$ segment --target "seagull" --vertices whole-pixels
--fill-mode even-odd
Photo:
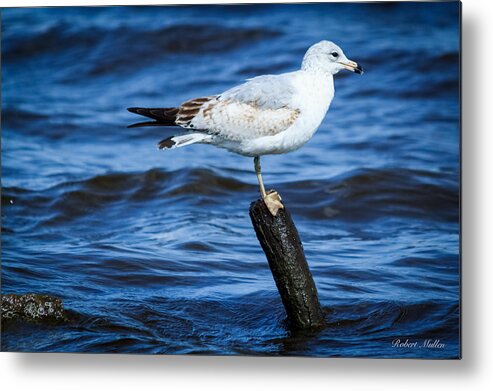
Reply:
[[[162,150],[172,149],[194,144],[210,144],[241,155],[254,158],[254,166],[262,198],[271,214],[275,217],[279,209],[283,208],[279,194],[273,190],[266,192],[261,173],[260,156],[272,154],[284,154],[298,149],[310,140],[319,127],[327,112],[334,96],[334,88],[333,75],[344,69],[360,74],[364,73],[362,67],[355,62],[348,59],[340,47],[332,42],[324,40],[311,46],[304,55],[300,70],[276,75],[266,75],[255,77],[220,94],[190,99],[177,107],[159,108],[130,107],[128,111],[150,118],[152,121],[136,123],[128,127],[155,126],[175,126],[182,128],[182,134],[171,136],[158,142],[158,148]]]

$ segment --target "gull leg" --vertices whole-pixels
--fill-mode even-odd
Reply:
[[[277,192],[273,190],[269,191],[269,193],[266,193],[261,174],[260,157],[256,156],[254,159],[254,163],[255,169],[260,188],[260,192],[265,204],[272,215],[276,216],[278,210],[284,208],[283,204],[281,202],[281,198]]]
[[[263,182],[261,173],[260,158],[261,157],[257,156],[254,158],[254,162],[255,170],[259,184],[260,188],[260,192],[263,199],[265,199],[267,195],[265,189]]]

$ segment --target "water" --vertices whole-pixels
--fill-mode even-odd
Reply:
[[[75,320],[63,325],[6,324],[2,331],[2,350],[21,351],[170,353],[452,358],[459,356],[459,3],[364,4],[169,7],[132,7],[3,9],[2,18],[2,293],[45,293],[61,297]],[[307,47],[322,39],[332,39],[367,70],[363,76],[343,72],[336,76],[336,97],[316,136],[302,149],[288,155],[265,157],[262,161],[265,183],[279,190],[298,227],[329,326],[316,333],[292,333],[287,327],[284,311],[265,258],[256,239],[247,213],[250,202],[259,197],[252,160],[201,144],[168,152],[157,152],[155,143],[171,133],[159,127],[126,129],[136,118],[124,109],[131,106],[172,106],[189,98],[217,93],[255,75],[296,70]],[[443,348],[396,348],[391,345],[395,339],[414,341],[439,340]]]

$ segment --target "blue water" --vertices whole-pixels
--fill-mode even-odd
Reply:
[[[61,297],[74,319],[61,325],[7,324],[2,328],[2,351],[113,352],[176,354],[216,354],[453,358],[460,356],[459,322],[459,3],[449,3],[138,7],[3,9],[2,18],[2,293],[45,293]],[[125,128],[137,119],[124,108],[132,106],[169,107],[194,97],[218,93],[256,75],[296,70],[307,47],[322,39],[332,40],[367,70],[363,76],[341,72],[335,79],[336,95],[329,112],[314,138],[298,152],[261,159],[266,186],[279,190],[298,227],[326,316],[327,328],[315,333],[290,332],[278,293],[248,216],[248,205],[259,196],[252,160],[201,144],[162,153],[155,148],[158,140],[171,135],[169,128]],[[413,341],[440,340],[441,348],[397,348],[391,343],[397,339]]]

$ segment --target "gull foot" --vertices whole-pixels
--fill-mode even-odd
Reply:
[[[279,209],[283,209],[284,207],[281,201],[281,197],[280,196],[276,191],[272,190],[271,189],[263,199],[265,204],[270,212],[273,216],[276,216]]]

